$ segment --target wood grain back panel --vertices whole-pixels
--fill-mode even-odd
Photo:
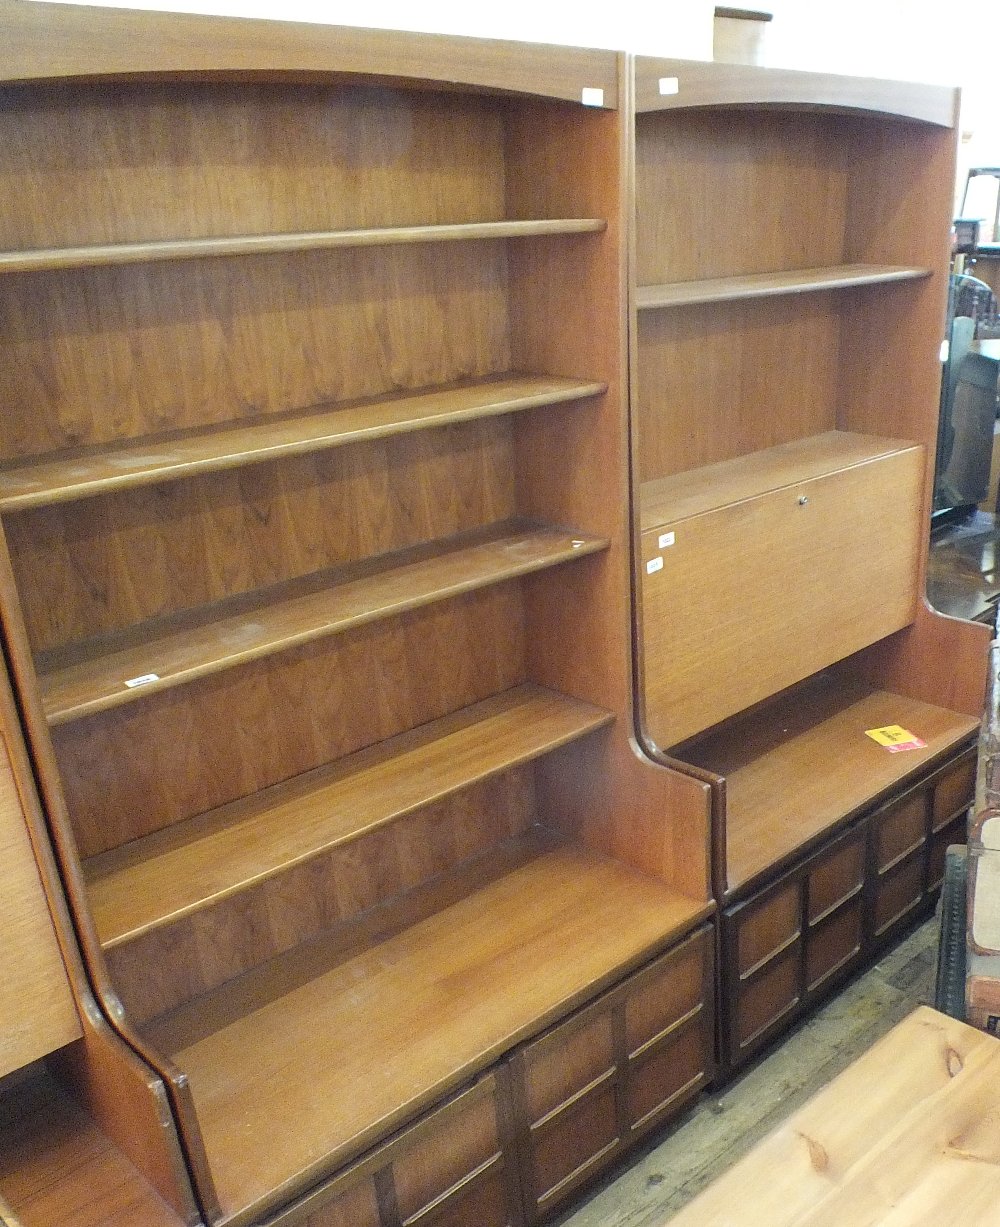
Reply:
[[[522,609],[516,583],[461,597],[217,675],[54,730],[53,738],[81,856],[87,857],[229,801],[477,701],[525,680]]]
[[[551,244],[511,250],[512,344],[516,364],[532,369],[570,369],[600,374],[610,386],[606,395],[588,403],[575,419],[563,411],[524,418],[515,437],[521,510],[558,522],[567,521],[611,539],[610,550],[562,571],[557,585],[541,575],[525,581],[528,665],[531,678],[614,710],[619,719],[614,733],[549,757],[538,766],[540,813],[568,835],[655,876],[700,900],[707,894],[707,788],[688,776],[654,767],[637,753],[627,731],[632,727],[629,483],[625,404],[624,283],[628,201],[624,173],[626,153],[623,128],[615,117],[591,112],[584,123],[570,124],[567,113],[553,110],[510,129],[507,188],[511,212],[540,210],[546,188],[559,211],[607,216],[607,232],[575,241],[568,258]]]
[[[443,537],[505,519],[515,513],[510,420],[499,418],[432,431],[423,431],[344,448],[9,516],[8,539],[29,633],[36,652],[121,630],[139,622],[205,605],[323,569]]]
[[[844,230],[847,182],[836,121],[827,116],[728,111],[724,117],[710,112],[639,115],[636,124],[636,276],[639,285],[839,264],[844,260]]]
[[[536,818],[533,771],[530,766],[510,771],[423,809],[348,845],[344,845],[192,916],[107,952],[109,966],[123,1001],[136,1025],[167,1011],[395,897],[402,897],[526,832]]]
[[[501,219],[504,215],[503,124],[495,104],[488,100],[362,84],[308,85],[233,83],[148,84],[120,83],[7,89],[0,95],[0,249],[11,250],[153,240]]]
[[[804,296],[688,307],[641,313],[638,326],[637,400],[640,481],[648,481],[834,429],[837,425],[838,388],[841,354],[841,328],[837,298],[829,293]]]
[[[867,111],[949,128],[957,124],[958,90],[945,86],[751,65],[676,60],[637,56],[634,61],[636,107],[639,112],[709,107],[787,108],[802,112],[821,110],[853,116]],[[661,93],[660,80],[675,77],[677,89]]]
[[[603,107],[620,106],[616,92],[620,84],[619,59],[613,52],[587,48],[554,48],[541,44],[334,26],[310,22],[236,19],[192,14],[92,9],[63,4],[35,9],[17,0],[4,0],[0,12],[9,46],[0,77],[9,81],[43,81],[61,77],[116,78],[125,75],[171,75],[185,81],[196,74],[264,74],[275,80],[343,74],[364,74],[443,83],[447,88],[463,82],[471,89],[520,92],[580,103],[583,87],[600,89]]]
[[[7,279],[0,302],[0,344],[8,357],[0,374],[0,393],[8,410],[0,427],[0,456],[17,457],[196,426],[211,425],[401,389],[414,389],[509,368],[505,245],[501,242],[475,241],[428,246],[303,252],[16,275]]]

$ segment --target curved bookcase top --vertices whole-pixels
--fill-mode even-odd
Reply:
[[[957,122],[958,90],[944,86],[793,70],[636,56],[634,60],[636,108],[639,113],[670,109],[704,107],[775,107],[807,111],[820,110],[844,113],[868,113],[952,129]]]
[[[0,83],[77,79],[259,73],[263,76],[304,79],[356,74],[372,79],[441,84],[442,88],[495,91],[571,101],[606,109],[617,107],[619,57],[616,52],[516,42],[293,22],[0,0],[0,18],[5,38]]]

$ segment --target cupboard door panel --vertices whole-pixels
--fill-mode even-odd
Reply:
[[[335,1197],[320,1208],[301,1220],[301,1227],[381,1227],[377,1198],[373,1181],[367,1179]],[[292,1227],[292,1220],[287,1220],[288,1227]]]
[[[917,907],[924,899],[924,859],[920,856],[915,856],[890,871],[878,882],[876,889],[875,920],[875,936],[880,937],[890,926]]]
[[[928,793],[921,789],[900,802],[873,816],[872,821],[876,866],[881,872],[921,846],[926,838]]]
[[[523,1183],[528,1219],[545,1214],[619,1155],[633,1139],[665,1120],[710,1080],[714,1067],[713,998],[713,930],[705,927],[631,976],[589,1006],[524,1047],[509,1060],[517,1129],[525,1162]]]
[[[637,1135],[653,1127],[676,1102],[682,1101],[708,1081],[712,1040],[709,1012],[704,1010],[701,1016],[637,1056],[630,1065],[627,1110],[632,1134]]]
[[[801,997],[799,981],[801,956],[798,942],[794,947],[783,955],[750,982],[740,986],[735,1006],[737,1015],[736,1033],[739,1050],[745,1050],[799,1002]]]
[[[391,1169],[395,1203],[402,1223],[459,1223],[458,1208],[476,1206],[482,1227],[504,1227],[512,1220],[509,1202],[503,1194],[502,1174],[506,1165],[501,1138],[497,1082],[489,1075],[443,1110],[412,1127],[393,1149]]]
[[[747,974],[769,957],[788,946],[800,933],[800,887],[797,880],[786,884],[761,902],[750,905],[740,915],[738,921],[737,957],[740,974]]]
[[[620,1149],[622,1140],[618,1126],[617,1098],[614,1084],[609,1082],[598,1086],[533,1129],[532,1142],[532,1196],[540,1210],[555,1204]]]
[[[595,1083],[614,1071],[616,1062],[611,1013],[604,1007],[598,1010],[589,1009],[529,1046],[524,1052],[523,1063],[526,1103],[531,1121],[536,1122],[563,1106],[583,1088]]]
[[[861,899],[859,899],[823,920],[809,935],[806,958],[806,985],[808,992],[818,988],[832,975],[843,968],[860,953],[863,935],[863,915]]]
[[[809,923],[813,924],[861,889],[864,880],[865,864],[865,842],[863,832],[859,832],[829,854],[824,856],[808,874],[807,881],[808,902],[807,915]]]
[[[945,824],[960,811],[972,804],[974,796],[976,769],[976,754],[972,752],[942,774],[934,783],[932,824],[935,831]]]
[[[495,1075],[487,1076],[417,1122],[317,1190],[268,1221],[268,1227],[412,1227],[457,1227],[474,1223],[479,1227],[518,1227],[523,1221],[513,1159],[502,1139],[503,1095]]]
[[[705,979],[711,965],[710,931],[705,930],[658,960],[649,968],[636,974],[623,987],[625,998],[625,1034],[628,1053],[632,1057],[642,1048],[679,1022],[702,1004],[711,990],[711,983]]]

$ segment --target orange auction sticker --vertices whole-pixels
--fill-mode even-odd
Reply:
[[[898,752],[926,747],[926,742],[918,737],[908,730],[898,725],[891,725],[864,731],[865,735],[891,752]]]

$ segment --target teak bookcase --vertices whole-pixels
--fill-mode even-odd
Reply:
[[[0,128],[1,584],[4,629],[30,745],[91,979],[107,1018],[168,1089],[198,1204],[121,1128],[119,1141],[184,1217],[228,1224],[517,1223],[540,1216],[696,1092],[713,1074],[713,970],[708,862],[710,784],[651,762],[633,740],[629,597],[630,543],[624,356],[625,64],[617,55],[389,33],[6,3]]]
[[[956,94],[946,89],[735,66],[636,58],[635,62],[634,231],[632,258],[632,409],[641,542],[637,564],[637,646],[642,738],[650,751],[713,788],[713,886],[721,907],[723,1068],[741,1063],[925,905],[939,883],[945,843],[957,836],[973,788],[972,741],[982,703],[987,630],[935,615],[923,600],[955,136]],[[926,744],[892,754],[865,733],[894,724]]]

